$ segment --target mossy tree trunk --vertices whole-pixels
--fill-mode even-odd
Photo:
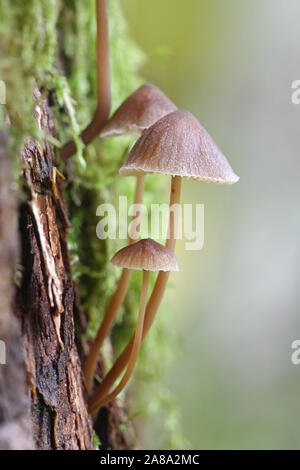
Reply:
[[[23,279],[20,291],[19,302],[20,316],[22,320],[22,332],[25,349],[25,362],[31,398],[31,412],[34,440],[37,448],[48,449],[92,449],[92,423],[87,411],[81,364],[75,339],[75,325],[79,333],[82,329],[80,322],[80,313],[74,284],[70,279],[70,266],[66,240],[69,223],[66,204],[61,185],[56,182],[57,194],[53,190],[52,184],[55,167],[54,151],[50,144],[45,142],[43,146],[29,139],[21,156],[25,166],[24,175],[29,193],[28,201],[22,204],[20,214],[21,262],[23,269]],[[53,134],[51,115],[45,101],[36,108],[36,116],[41,129],[49,134]]]
[[[7,351],[7,365],[0,365],[0,448],[75,449],[93,449],[93,424],[87,410],[87,398],[83,380],[82,365],[87,349],[86,339],[98,325],[113,287],[107,274],[107,260],[111,254],[106,243],[95,240],[95,208],[108,197],[113,202],[115,195],[111,175],[115,174],[128,143],[100,143],[98,138],[84,150],[79,145],[77,154],[67,166],[54,156],[60,152],[50,142],[66,142],[69,138],[76,139],[91,117],[96,103],[96,52],[91,45],[96,43],[95,1],[81,2],[49,2],[45,0],[30,0],[14,2],[3,0],[0,5],[0,78],[7,86],[6,106],[0,105],[0,279],[0,340],[5,340]],[[109,2],[112,69],[112,88],[115,105],[119,103],[141,83],[136,71],[142,59],[140,53],[127,38],[119,1]],[[126,418],[115,403],[102,409],[94,426],[96,432],[100,438],[101,448],[126,449],[131,446],[126,432],[122,432]],[[55,166],[67,175],[69,169],[68,189],[58,174],[54,185]],[[84,311],[80,308],[80,300],[74,280],[76,273],[80,284],[80,296]],[[123,182],[123,192],[131,194],[131,184]],[[11,166],[18,169],[18,175],[13,178]],[[70,258],[75,259],[72,276]],[[39,88],[35,92],[32,100],[32,90],[35,85]],[[68,190],[69,208],[64,195]],[[90,332],[85,336],[86,322]],[[20,287],[16,288],[15,275]],[[31,113],[35,105],[34,120]],[[99,375],[104,374],[100,365]],[[70,249],[67,245],[68,232]]]

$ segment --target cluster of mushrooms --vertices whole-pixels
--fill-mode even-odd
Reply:
[[[116,289],[101,323],[86,360],[84,370],[86,385],[89,395],[89,410],[95,417],[99,408],[109,403],[124,389],[132,374],[141,345],[153,322],[165,291],[170,271],[178,271],[177,261],[174,254],[177,228],[175,215],[172,206],[180,203],[181,178],[190,178],[199,181],[221,184],[232,184],[238,181],[238,176],[234,173],[227,160],[207,132],[190,112],[180,110],[155,86],[148,84],[143,85],[126,99],[108,121],[107,118],[110,107],[110,82],[108,25],[106,0],[96,0],[97,24],[97,62],[98,104],[91,124],[83,131],[81,138],[86,145],[98,135],[103,138],[125,135],[134,135],[139,137],[119,171],[121,175],[137,177],[134,204],[142,204],[146,174],[160,173],[171,177],[169,224],[168,236],[164,246],[149,238],[136,241],[133,233],[129,233],[128,245],[116,253],[110,262],[123,269]],[[128,290],[131,274],[133,269],[143,271],[143,277],[140,304],[135,333],[124,350],[104,377],[101,383],[93,390],[94,378],[101,347],[111,328]],[[61,155],[65,159],[73,155],[76,149],[74,142],[69,142],[61,148]],[[158,275],[152,292],[147,303],[149,271],[157,271]],[[125,368],[125,373],[117,386],[113,388],[114,384],[120,377]]]
[[[207,132],[190,112],[180,110],[155,86],[147,84],[142,86],[125,100],[106,124],[100,134],[101,138],[129,134],[140,135],[119,171],[122,176],[136,176],[135,204],[142,204],[145,179],[146,174],[159,173],[171,176],[171,185],[170,206],[180,203],[180,190],[182,177],[208,182],[233,184],[238,180],[226,159]],[[114,255],[111,262],[123,269],[116,291],[109,305],[87,358],[84,369],[87,389],[91,391],[100,350],[127,292],[132,269],[143,270],[143,280],[140,306],[135,333],[128,346],[95,390],[90,399],[90,411],[94,414],[102,406],[110,402],[122,391],[132,374],[141,344],[153,321],[162,298],[170,271],[178,271],[178,265],[174,254],[176,231],[174,213],[170,210],[169,235],[164,246],[148,238],[136,242],[129,233],[129,244]],[[147,294],[149,278],[149,271],[159,271],[154,289],[147,306]],[[111,390],[114,383],[119,377],[127,364],[126,370],[120,382],[115,389]]]

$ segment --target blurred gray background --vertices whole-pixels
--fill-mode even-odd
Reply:
[[[141,72],[145,79],[159,86],[180,108],[189,109],[208,130],[225,154],[240,180],[235,186],[227,187],[188,181],[184,182],[182,202],[205,203],[205,244],[201,252],[184,252],[184,242],[178,242],[177,255],[182,271],[172,276],[173,286],[166,295],[174,317],[171,327],[180,339],[180,354],[164,379],[173,392],[180,414],[184,434],[194,448],[220,449],[241,448],[300,449],[300,367],[291,364],[291,342],[300,338],[299,286],[300,174],[300,107],[291,103],[291,82],[300,78],[300,0],[292,0],[154,0],[147,2],[123,0],[123,8],[132,37],[149,57]],[[148,448],[155,447],[156,439],[155,432],[140,438]]]

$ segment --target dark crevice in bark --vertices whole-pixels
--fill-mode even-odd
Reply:
[[[100,439],[101,444],[99,449],[112,449],[127,450],[133,448],[132,440],[127,430],[127,418],[124,413],[124,411],[117,406],[115,400],[113,403],[101,408],[98,414],[95,424],[95,430]]]

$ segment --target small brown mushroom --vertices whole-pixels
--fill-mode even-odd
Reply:
[[[142,132],[148,128],[162,117],[176,110],[177,108],[173,102],[169,100],[164,93],[155,86],[151,84],[145,84],[140,87],[127,98],[114,113],[102,130],[99,137],[112,137],[127,134],[131,134],[136,136],[140,136]]]
[[[120,175],[137,175],[144,172],[149,173],[160,173],[183,177],[193,178],[197,180],[222,184],[233,184],[239,179],[230,166],[226,158],[208,133],[189,111],[177,110],[163,117],[146,131],[136,143],[120,170]]]
[[[101,132],[101,137],[110,137],[129,134],[141,135],[144,130],[165,115],[176,109],[176,106],[165,96],[163,92],[153,85],[145,84],[128,97],[115,112]],[[84,370],[87,389],[90,391],[97,363],[99,351],[106,337],[118,311],[124,300],[128,289],[131,274],[128,269],[124,269],[121,276],[116,290],[109,304],[106,312],[86,360]],[[144,190],[146,172],[136,174],[137,177],[134,202],[137,205],[142,203]],[[129,234],[129,243],[133,243],[136,239],[132,230]],[[139,225],[135,230],[139,233]],[[139,218],[139,214],[134,218]]]
[[[197,180],[222,184],[232,184],[238,181],[239,177],[232,170],[226,158],[219,149],[210,136],[191,113],[178,110],[162,118],[147,130],[143,134],[132,149],[129,155],[120,170],[121,175],[135,175],[147,173],[164,173],[172,176],[170,200],[170,207],[180,202],[181,177],[193,178]],[[143,340],[149,330],[154,320],[165,290],[169,272],[160,272],[147,306],[143,331]],[[105,382],[106,392],[111,387],[117,377],[125,367],[129,359],[133,342],[132,338],[107,375]],[[170,211],[169,230],[169,237],[166,242],[166,247],[174,252],[176,240],[175,236],[176,232],[174,213]]]
[[[160,173],[172,176],[170,206],[179,202],[180,196],[181,177],[191,178],[198,180],[222,184],[232,184],[238,181],[239,177],[234,173],[227,160],[208,133],[191,113],[187,111],[177,110],[163,117],[143,133],[132,149],[120,170],[120,175],[138,175],[148,173]],[[167,247],[173,250],[175,245],[174,234],[174,213],[170,220],[169,238],[167,242]]]
[[[118,251],[111,260],[112,264],[130,270],[134,269],[143,271],[143,277],[142,290],[139,310],[137,324],[127,368],[123,377],[117,387],[110,393],[106,393],[105,378],[96,390],[90,401],[90,410],[93,414],[102,406],[113,400],[123,389],[128,382],[132,374],[138,355],[142,340],[143,329],[148,287],[149,283],[149,271],[161,271],[165,272],[174,271],[178,271],[178,265],[175,255],[168,249],[151,239],[143,239]],[[116,375],[115,379],[119,378]]]

